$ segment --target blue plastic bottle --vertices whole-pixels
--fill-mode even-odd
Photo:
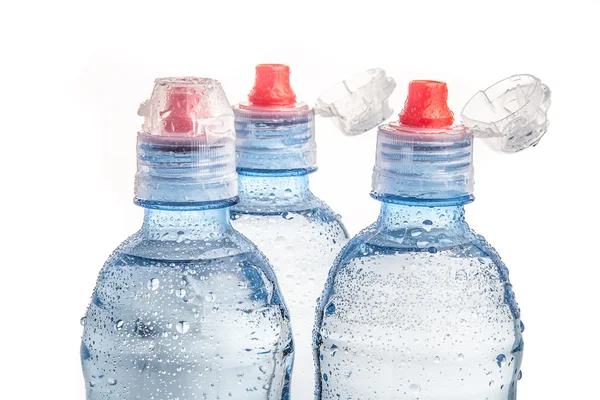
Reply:
[[[232,208],[233,226],[257,244],[273,265],[288,305],[293,323],[295,349],[294,372],[292,380],[292,396],[297,399],[312,399],[314,390],[314,366],[312,354],[312,333],[316,301],[321,292],[329,270],[338,252],[347,241],[347,233],[338,216],[310,191],[308,175],[316,170],[316,150],[314,124],[314,111],[305,104],[295,102],[295,95],[289,86],[289,67],[282,65],[259,65],[256,69],[256,83],[247,103],[242,103],[234,107],[236,135],[237,169],[239,176],[239,203]]]
[[[500,400],[515,399],[523,350],[522,325],[506,267],[496,252],[483,238],[472,231],[465,220],[463,206],[473,200],[472,134],[463,125],[452,126],[452,115],[446,106],[447,90],[444,83],[430,81],[411,82],[408,100],[400,121],[379,127],[372,196],[382,203],[378,220],[352,239],[339,255],[331,272],[317,312],[317,323],[314,334],[314,349],[317,366],[317,400],[341,399]]]
[[[236,202],[237,188],[232,110],[219,83],[211,79],[189,78],[157,79],[152,98],[141,109],[146,118],[143,131],[138,134],[138,166],[135,203],[146,209],[142,228],[117,248],[103,267],[85,318],[81,355],[88,400],[125,400],[272,399],[287,399],[293,355],[290,321],[273,272],[266,259],[255,246],[231,226],[229,209]]]

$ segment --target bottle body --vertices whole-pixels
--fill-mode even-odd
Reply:
[[[317,362],[317,399],[420,399],[503,400],[516,398],[516,383],[519,377],[523,346],[521,321],[506,268],[493,248],[480,236],[472,232],[464,220],[462,206],[428,207],[384,204],[378,221],[351,240],[341,254],[331,272],[317,312],[314,349]]]
[[[216,399],[220,398],[285,399],[288,395],[293,352],[289,317],[272,270],[265,258],[250,242],[231,227],[227,208],[204,211],[147,210],[143,228],[127,240],[112,254],[101,271],[85,320],[81,352],[88,400],[139,399]]]
[[[260,176],[243,175],[241,171],[239,180],[240,194],[240,201],[232,210],[233,226],[255,243],[264,253],[272,264],[283,292],[293,323],[295,351],[294,364],[294,373],[292,379],[292,396],[299,399],[312,398],[314,394],[314,365],[312,353],[312,331],[314,324],[314,312],[317,300],[320,295],[330,267],[339,251],[347,241],[348,235],[338,216],[333,213],[330,208],[309,191],[307,175],[293,176],[280,176],[271,172]]]

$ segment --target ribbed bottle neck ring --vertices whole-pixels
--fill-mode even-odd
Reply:
[[[235,120],[237,164],[238,169],[261,171],[312,170],[316,169],[316,149],[314,115],[314,111],[303,103],[282,107],[258,107],[243,103],[233,107]]]
[[[373,174],[372,187],[372,194],[375,198],[400,203],[422,202],[434,205],[455,204],[464,204],[473,200],[473,135],[462,125],[447,128],[435,129],[414,128],[397,123],[393,123],[380,126],[377,138],[376,162]]]
[[[215,202],[235,198],[237,194],[237,176],[235,168],[235,145],[233,137],[225,136],[209,142],[206,136],[194,137],[155,136],[141,131],[138,135],[137,148],[137,171],[135,183],[135,198],[137,203],[147,205],[162,203],[192,206],[196,204]]]

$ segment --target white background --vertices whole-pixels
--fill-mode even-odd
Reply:
[[[476,143],[476,202],[466,207],[469,223],[495,246],[508,265],[525,324],[525,355],[518,399],[599,399],[598,282],[600,277],[598,184],[600,95],[598,54],[600,5],[598,1],[475,1],[407,2],[245,1],[135,2],[103,0],[67,3],[59,1],[2,3],[0,13],[1,68],[0,109],[2,275],[0,279],[1,334],[0,395],[1,399],[84,399],[84,387],[79,365],[80,318],[84,313],[101,266],[112,250],[141,224],[142,210],[132,204],[136,133],[142,121],[136,114],[139,103],[149,97],[155,77],[185,75],[213,76],[222,82],[232,104],[244,99],[251,87],[256,62],[288,63],[292,68],[292,83],[299,99],[312,105],[320,93],[335,82],[370,67],[381,66],[399,83],[391,101],[395,111],[401,110],[409,79],[435,79],[448,81],[451,107],[457,114],[473,93],[515,73],[534,73],[553,89],[550,130],[538,147],[511,156],[493,152],[482,143]],[[379,204],[368,197],[374,154],[375,132],[348,139],[335,131],[329,120],[318,120],[319,171],[311,177],[313,190],[341,214],[352,235],[375,219]]]

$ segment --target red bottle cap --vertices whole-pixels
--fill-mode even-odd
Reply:
[[[279,64],[260,64],[256,66],[256,74],[254,86],[248,97],[250,103],[254,105],[263,106],[286,106],[295,104],[296,100],[296,96],[290,85],[290,69],[287,65]]]
[[[448,90],[445,82],[426,80],[410,81],[408,94],[404,108],[400,114],[400,120],[401,124],[412,127],[425,128],[441,128],[451,126],[454,120],[453,113],[449,108],[447,104]]]
[[[162,122],[163,128],[165,133],[183,134],[187,134],[194,131],[194,126],[198,112],[197,108],[203,96],[203,92],[195,88],[183,87],[175,87],[168,95],[166,103],[165,110],[161,112]]]

